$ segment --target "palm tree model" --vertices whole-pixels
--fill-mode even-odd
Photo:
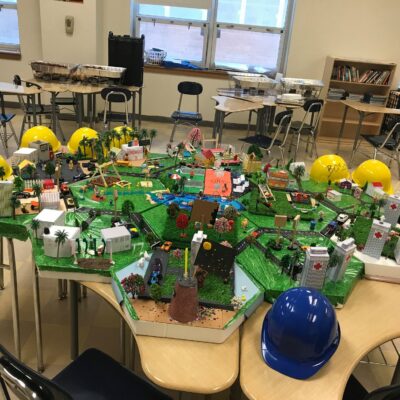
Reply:
[[[85,135],[79,143],[79,145],[83,147],[83,154],[85,158],[86,156],[86,146],[89,144],[88,139]]]
[[[36,243],[38,240],[37,232],[40,226],[40,224],[39,220],[35,219],[32,219],[30,226],[33,232],[34,231],[35,233]]]
[[[120,132],[116,131],[115,132],[115,138],[118,142],[118,148],[121,148],[121,144],[122,134]]]
[[[0,179],[3,180],[4,180],[4,178],[6,174],[5,169],[3,166],[0,166]]]
[[[16,196],[12,196],[10,200],[11,205],[12,209],[12,214],[14,221],[16,218],[16,209],[20,207],[21,206],[21,202],[20,201]]]
[[[157,135],[157,130],[155,129],[151,129],[149,134],[150,142],[150,147],[149,149],[150,151],[152,146],[153,140]]]
[[[126,143],[128,142],[127,140],[127,136],[129,136],[129,128],[127,126],[123,126],[121,130],[121,133],[124,139],[125,144]]]
[[[140,132],[140,139],[142,139],[143,140],[148,138],[148,133],[147,129],[143,128]]]
[[[34,184],[32,188],[33,190],[34,196],[38,198],[39,206],[39,211],[41,207],[41,198],[42,188],[40,184]]]
[[[88,140],[89,145],[91,150],[92,158],[93,160],[95,157],[95,153],[94,148],[97,141],[97,139],[96,138],[92,138]]]
[[[57,230],[55,233],[55,238],[56,236],[55,242],[57,245],[57,260],[59,259],[59,255],[60,245],[64,244],[66,241],[68,237],[68,233],[64,230]]]

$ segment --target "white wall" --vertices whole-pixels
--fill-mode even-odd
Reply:
[[[400,54],[397,43],[400,36],[400,25],[397,21],[400,11],[400,0],[378,0],[297,0],[293,28],[288,57],[287,76],[321,79],[326,55],[354,58],[374,59],[398,63],[399,67],[394,82],[396,86],[400,78]],[[53,0],[18,0],[21,41],[22,61],[0,60],[0,81],[11,81],[14,72],[26,77],[31,75],[29,61],[38,58],[71,62],[107,62],[107,35],[110,30],[117,34],[130,34],[130,18],[131,0],[84,0],[83,4],[66,3]],[[167,116],[175,109],[178,100],[176,88],[178,81],[192,77],[150,73],[146,73],[143,103],[143,114]],[[213,110],[214,102],[209,98],[215,94],[217,88],[226,86],[226,81],[218,79],[196,78],[205,87],[201,100],[201,110],[206,120],[213,120],[214,114]],[[66,36],[64,28],[64,15],[75,15],[75,34],[71,37]],[[241,115],[228,117],[230,121],[247,122],[247,112]]]

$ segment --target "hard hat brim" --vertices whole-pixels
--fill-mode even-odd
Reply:
[[[339,322],[337,325],[337,336],[323,356],[316,360],[305,362],[298,362],[282,355],[271,342],[268,337],[268,317],[269,310],[263,322],[261,337],[261,352],[265,363],[273,369],[285,375],[293,378],[302,380],[310,378],[312,376],[320,370],[332,356],[335,352],[339,344],[341,335]]]

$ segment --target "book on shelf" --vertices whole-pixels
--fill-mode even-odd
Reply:
[[[362,83],[382,85],[387,85],[389,81],[390,77],[390,70],[381,70],[369,69],[360,74],[359,69],[354,66],[342,65],[338,65],[333,67],[332,72],[331,79],[340,81],[349,82]]]

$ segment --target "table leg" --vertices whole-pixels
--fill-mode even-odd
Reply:
[[[365,118],[365,113],[359,111],[359,121],[356,134],[354,141],[351,157],[349,162],[349,166],[350,168],[354,157],[357,147],[361,132],[361,130],[364,118]]]
[[[349,108],[346,104],[345,107],[343,117],[339,134],[337,144],[336,154],[339,154],[340,147],[341,141],[343,137],[344,129],[347,115],[348,109]]]
[[[225,112],[222,112],[221,110],[220,114],[219,119],[220,117],[219,126],[219,130],[217,140],[217,145],[220,145],[222,143],[223,129],[224,124]]]
[[[269,106],[268,109],[268,132],[266,133],[270,134],[269,133],[274,131],[274,121],[276,109],[276,106]]]
[[[93,128],[93,124],[92,115],[93,115],[92,110],[92,94],[88,93],[90,94],[87,94],[87,116],[89,123],[89,127],[92,128]]]
[[[70,303],[70,338],[71,342],[70,345],[70,349],[71,359],[74,360],[77,358],[79,352],[78,321],[78,282],[70,280],[70,291],[69,295]]]
[[[43,358],[42,335],[41,315],[40,306],[39,278],[37,269],[34,261],[32,262],[33,268],[33,288],[34,310],[35,323],[36,339],[37,363],[37,368],[39,372],[43,372],[44,370]]]
[[[218,125],[219,119],[219,111],[217,110],[215,110],[214,121],[213,127],[212,138],[214,139],[216,138],[216,134],[219,129]]]
[[[57,120],[56,111],[56,99],[57,93],[53,92],[51,92],[52,108],[52,128],[53,132],[57,137],[57,123],[56,118]]]
[[[83,126],[83,117],[84,111],[83,98],[83,94],[79,93],[77,93],[76,96],[77,96],[77,100],[78,120],[78,126],[81,127]]]
[[[142,88],[140,88],[139,91],[139,112],[138,121],[139,129],[141,129],[142,115]]]
[[[37,125],[37,121],[36,106],[36,100],[35,95],[32,95],[31,98],[32,109],[33,123],[35,127]]]
[[[132,92],[132,117],[131,126],[133,130],[135,130],[135,126],[136,110],[136,92]]]
[[[18,302],[17,279],[16,266],[15,253],[14,248],[13,239],[7,237],[8,251],[9,261],[10,275],[10,279],[12,290],[12,315],[13,319],[14,341],[15,349],[17,358],[21,360],[20,335],[19,312]]]

